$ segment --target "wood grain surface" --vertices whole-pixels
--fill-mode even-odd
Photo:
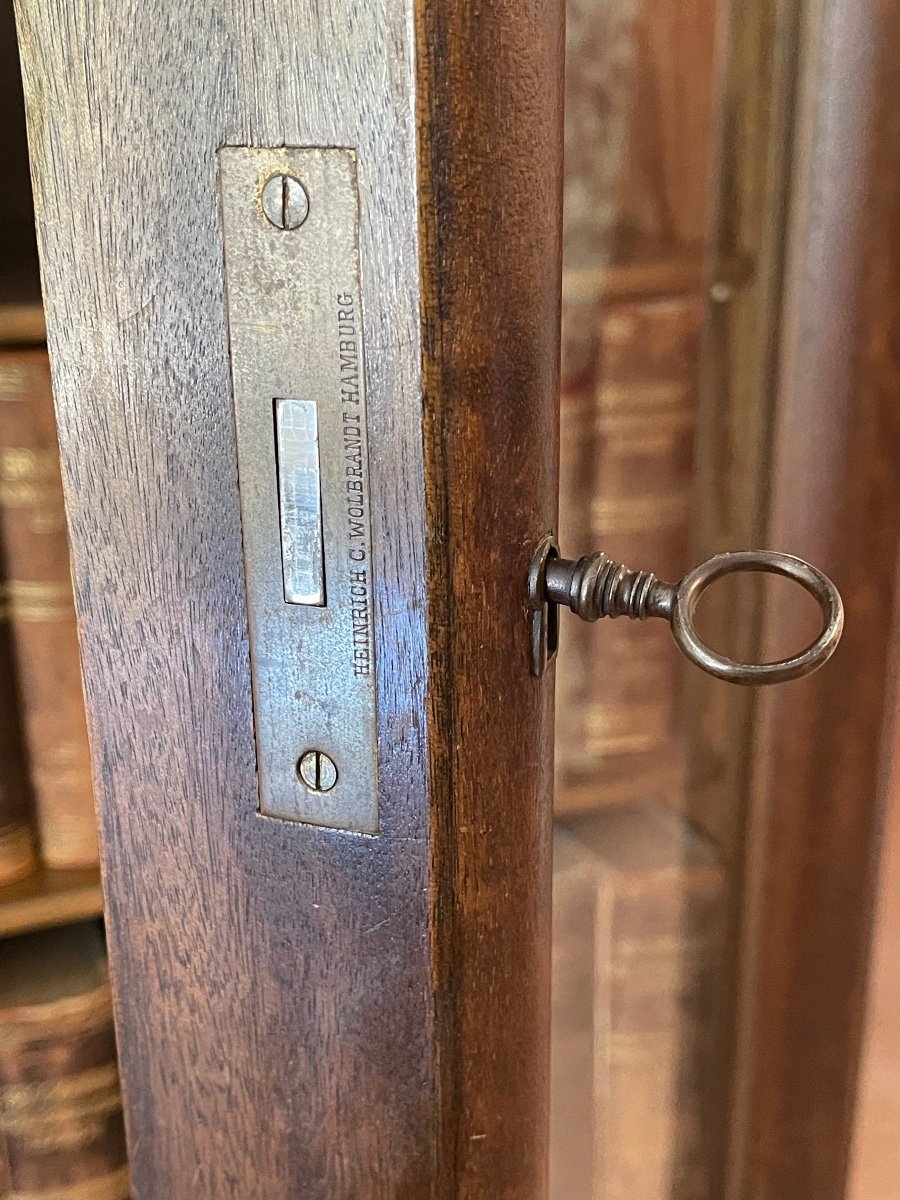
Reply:
[[[841,1199],[844,1193],[868,963],[875,862],[892,706],[900,492],[900,225],[900,90],[895,65],[900,43],[900,14],[887,0],[816,0],[807,10],[804,40],[806,69],[801,93],[782,338],[768,542],[809,558],[830,574],[845,598],[846,620],[843,642],[828,667],[809,679],[765,693],[754,800],[757,815],[751,832],[748,911],[755,911],[756,935],[745,957],[744,1008],[750,1026],[740,1062],[747,1103],[736,1115],[735,1129],[744,1135],[731,1193],[742,1200]],[[799,615],[789,599],[769,610],[767,622],[789,637],[799,635]]]
[[[555,529],[557,498],[562,153],[563,0],[471,6],[425,0],[419,6],[424,371],[431,629],[432,788],[434,792],[438,1043],[454,1047],[441,1061],[444,1103],[440,1170],[448,1196],[517,1200],[545,1195],[549,1112],[549,977],[553,689],[523,673],[521,585],[538,532]]]
[[[795,111],[803,66],[800,43],[803,6],[772,0],[738,0],[730,5],[721,43],[721,80],[715,175],[717,200],[711,251],[713,276],[704,339],[695,470],[694,544],[697,561],[738,546],[783,546],[770,540],[766,525],[775,425],[788,199],[792,182]],[[753,1001],[744,993],[755,992],[761,880],[766,871],[768,814],[764,802],[755,804],[752,794],[758,691],[731,686],[695,670],[684,677],[683,720],[690,735],[685,813],[714,839],[729,866],[728,930],[719,971],[721,1021],[711,1035],[716,1037],[720,1102],[713,1112],[720,1145],[711,1195],[742,1198],[756,1050],[753,1039]],[[738,586],[710,591],[704,601],[704,637],[742,660],[762,661],[763,577],[745,576]],[[788,633],[783,652],[796,646]],[[771,979],[766,986],[776,992],[780,984]],[[764,741],[758,750],[759,761],[767,752]]]
[[[523,580],[534,542],[555,522],[555,403],[559,269],[561,17],[557,0],[467,6],[394,0],[216,4],[195,0],[159,12],[146,4],[25,0],[18,6],[48,317],[102,829],[105,884],[131,1158],[137,1200],[509,1198],[544,1196],[545,1154],[551,685],[530,678]],[[363,292],[378,298],[364,315],[377,591],[381,836],[368,838],[258,818],[233,421],[225,325],[215,154],[220,145],[350,145],[359,151]]]

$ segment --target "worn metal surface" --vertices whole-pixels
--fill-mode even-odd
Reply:
[[[664,583],[651,572],[632,570],[600,551],[572,561],[559,557],[552,539],[543,540],[533,559],[528,580],[528,592],[532,615],[533,672],[540,676],[549,661],[540,632],[548,626],[547,610],[563,603],[583,620],[592,622],[604,617],[626,616],[637,621],[656,616],[669,621],[676,644],[688,660],[715,677],[733,683],[752,686],[785,682],[810,674],[827,661],[836,649],[843,629],[843,607],[839,593],[832,582],[815,567],[791,555],[763,550],[720,554],[695,567],[677,584]],[[712,583],[726,575],[740,572],[760,572],[781,575],[794,581],[811,594],[821,609],[823,620],[821,633],[808,647],[785,659],[764,663],[740,663],[711,650],[700,638],[693,623],[700,598]]]
[[[559,557],[559,546],[554,535],[547,535],[542,541],[529,566],[528,589],[529,603],[531,610],[531,641],[532,673],[540,678],[557,655],[559,640],[559,606],[546,595],[546,576],[548,561]]]
[[[234,392],[261,813],[265,815],[369,834],[378,832],[376,713],[374,661],[374,593],[358,239],[358,200],[355,153],[344,149],[256,149],[228,147],[220,151],[227,299]],[[297,180],[309,202],[307,218],[293,228],[274,225],[262,207],[272,178]],[[296,764],[314,747],[336,763],[337,779],[331,788],[309,787]],[[321,496],[321,512],[311,493]]]
[[[285,602],[320,606],[326,603],[321,504],[321,474],[319,452],[317,402],[313,400],[277,398],[274,407],[282,565]]]
[[[787,682],[811,674],[829,660],[837,647],[843,630],[844,612],[840,595],[831,580],[816,568],[795,556],[767,551],[746,551],[717,555],[691,570],[673,590],[670,620],[673,636],[679,648],[687,658],[709,674],[732,683],[752,686]],[[713,651],[699,637],[694,622],[697,606],[702,595],[712,583],[726,575],[740,572],[761,572],[779,575],[792,580],[814,597],[822,613],[822,628],[818,637],[807,647],[785,659],[761,663],[737,662]]]
[[[310,790],[324,792],[331,790],[337,781],[338,774],[334,762],[325,754],[317,750],[304,753],[298,762],[297,769],[301,779]]]
[[[266,181],[261,194],[261,202],[264,213],[273,226],[286,230],[296,229],[305,221],[309,210],[308,194],[300,181],[291,175],[273,175]]]

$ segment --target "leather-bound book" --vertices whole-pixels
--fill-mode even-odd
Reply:
[[[719,1168],[713,1116],[718,1016],[717,969],[721,958],[724,873],[708,840],[663,806],[643,804],[605,808],[565,822],[557,834],[554,886],[553,1069],[551,1158],[551,1200],[715,1200]]]
[[[717,26],[726,8],[722,0],[567,0],[566,129],[563,263],[560,544],[568,558],[602,548],[629,566],[677,579],[692,563],[688,548],[694,480],[693,449],[700,374],[700,333],[704,313],[716,99],[715,47]],[[655,798],[683,808],[686,757],[679,729],[679,659],[661,623],[603,622],[589,629],[563,613],[557,679],[557,812],[573,812],[630,799]]]
[[[111,1000],[102,937],[96,925],[86,923],[0,941],[0,1129],[7,1151],[10,1196],[15,1200],[128,1200],[129,1190],[122,1111],[115,1050]]]
[[[550,1200],[595,1200],[595,1068],[594,1055],[596,954],[599,918],[597,862],[593,853],[558,823],[554,829],[552,956]]]
[[[18,691],[9,620],[9,608],[5,592],[3,566],[0,559],[0,887],[24,876],[36,866],[36,847],[30,819],[30,799],[18,698]]]
[[[588,405],[583,384],[564,397],[560,524],[564,551],[572,557],[599,548],[633,568],[652,570],[661,578],[676,582],[691,565],[690,547],[693,465],[703,301],[696,294],[617,298],[604,304],[599,315],[597,373]],[[564,618],[561,634],[557,736],[558,810],[587,809],[609,801],[653,796],[679,806],[684,784],[684,762],[680,734],[680,688],[683,665],[664,622],[634,622],[620,618],[585,629]]]
[[[50,867],[84,867],[99,862],[85,715],[55,423],[46,351],[36,349],[0,351],[0,530],[8,572],[7,595],[19,681],[33,795],[42,856]]]

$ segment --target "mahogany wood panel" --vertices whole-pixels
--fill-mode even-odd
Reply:
[[[768,540],[766,526],[783,287],[787,199],[790,186],[802,7],[777,0],[736,0],[730,6],[721,47],[716,176],[717,202],[711,249],[713,279],[705,329],[695,469],[694,550],[698,561],[737,546],[781,545]],[[711,1194],[734,1200],[740,1190],[726,1192],[725,1179],[733,1175],[738,1190],[746,1154],[747,1115],[755,1048],[747,1035],[752,1004],[745,1004],[739,988],[754,989],[759,878],[765,865],[765,804],[751,804],[754,721],[759,692],[729,685],[695,670],[684,676],[684,727],[689,732],[686,813],[719,844],[728,867],[728,934],[720,967],[720,1019],[713,1033],[717,1040],[720,1145]],[[734,577],[732,586],[708,593],[702,618],[707,641],[746,661],[761,661],[763,577]]]
[[[420,0],[418,8],[422,213],[423,325],[429,556],[432,608],[432,785],[435,795],[436,934],[439,1040],[455,1048],[441,1060],[445,1104],[442,1140],[447,1194],[490,1200],[544,1195],[548,1128],[550,888],[553,690],[522,674],[522,579],[531,558],[535,530],[556,528],[561,267],[563,0],[476,6]]]
[[[844,1195],[870,937],[873,883],[890,696],[900,502],[900,225],[900,86],[895,68],[900,42],[900,12],[887,0],[819,0],[809,5],[804,43],[807,72],[801,97],[795,191],[790,231],[769,541],[813,560],[831,575],[843,594],[847,617],[843,641],[829,667],[805,681],[766,694],[756,796],[767,832],[755,845],[759,920],[745,991],[753,1033],[744,1055],[750,1102],[738,1119],[746,1131],[745,1157],[734,1194],[744,1200],[785,1200],[799,1196],[838,1200]],[[769,620],[786,634],[797,633],[799,616],[789,601],[771,611]]]
[[[103,841],[105,886],[128,1129],[136,1199],[415,1200],[419,1197],[538,1200],[545,1195],[552,681],[531,678],[523,580],[534,543],[555,524],[562,42],[559,0],[463,7],[448,0],[325,0],[321,3],[189,0],[160,12],[147,4],[22,0],[19,12],[44,277]],[[368,838],[258,818],[231,389],[228,365],[216,172],[220,144],[354,145],[359,156],[363,293],[377,298],[364,312],[377,588],[378,683],[382,834]]]

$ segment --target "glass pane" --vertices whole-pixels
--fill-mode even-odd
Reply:
[[[560,548],[570,558],[601,548],[618,560],[673,582],[715,551],[762,545],[772,348],[781,271],[785,176],[790,165],[786,127],[796,42],[791,6],[753,0],[568,0],[568,29]],[[753,815],[747,796],[751,696],[684,664],[664,622],[605,621],[589,626],[564,613],[557,671],[557,758],[554,945],[552,1200],[711,1200],[723,1194],[730,1145],[729,1124],[738,1107],[740,934],[746,855],[752,851]],[[752,660],[759,641],[759,590],[727,581],[701,607],[702,632],[718,650]]]

